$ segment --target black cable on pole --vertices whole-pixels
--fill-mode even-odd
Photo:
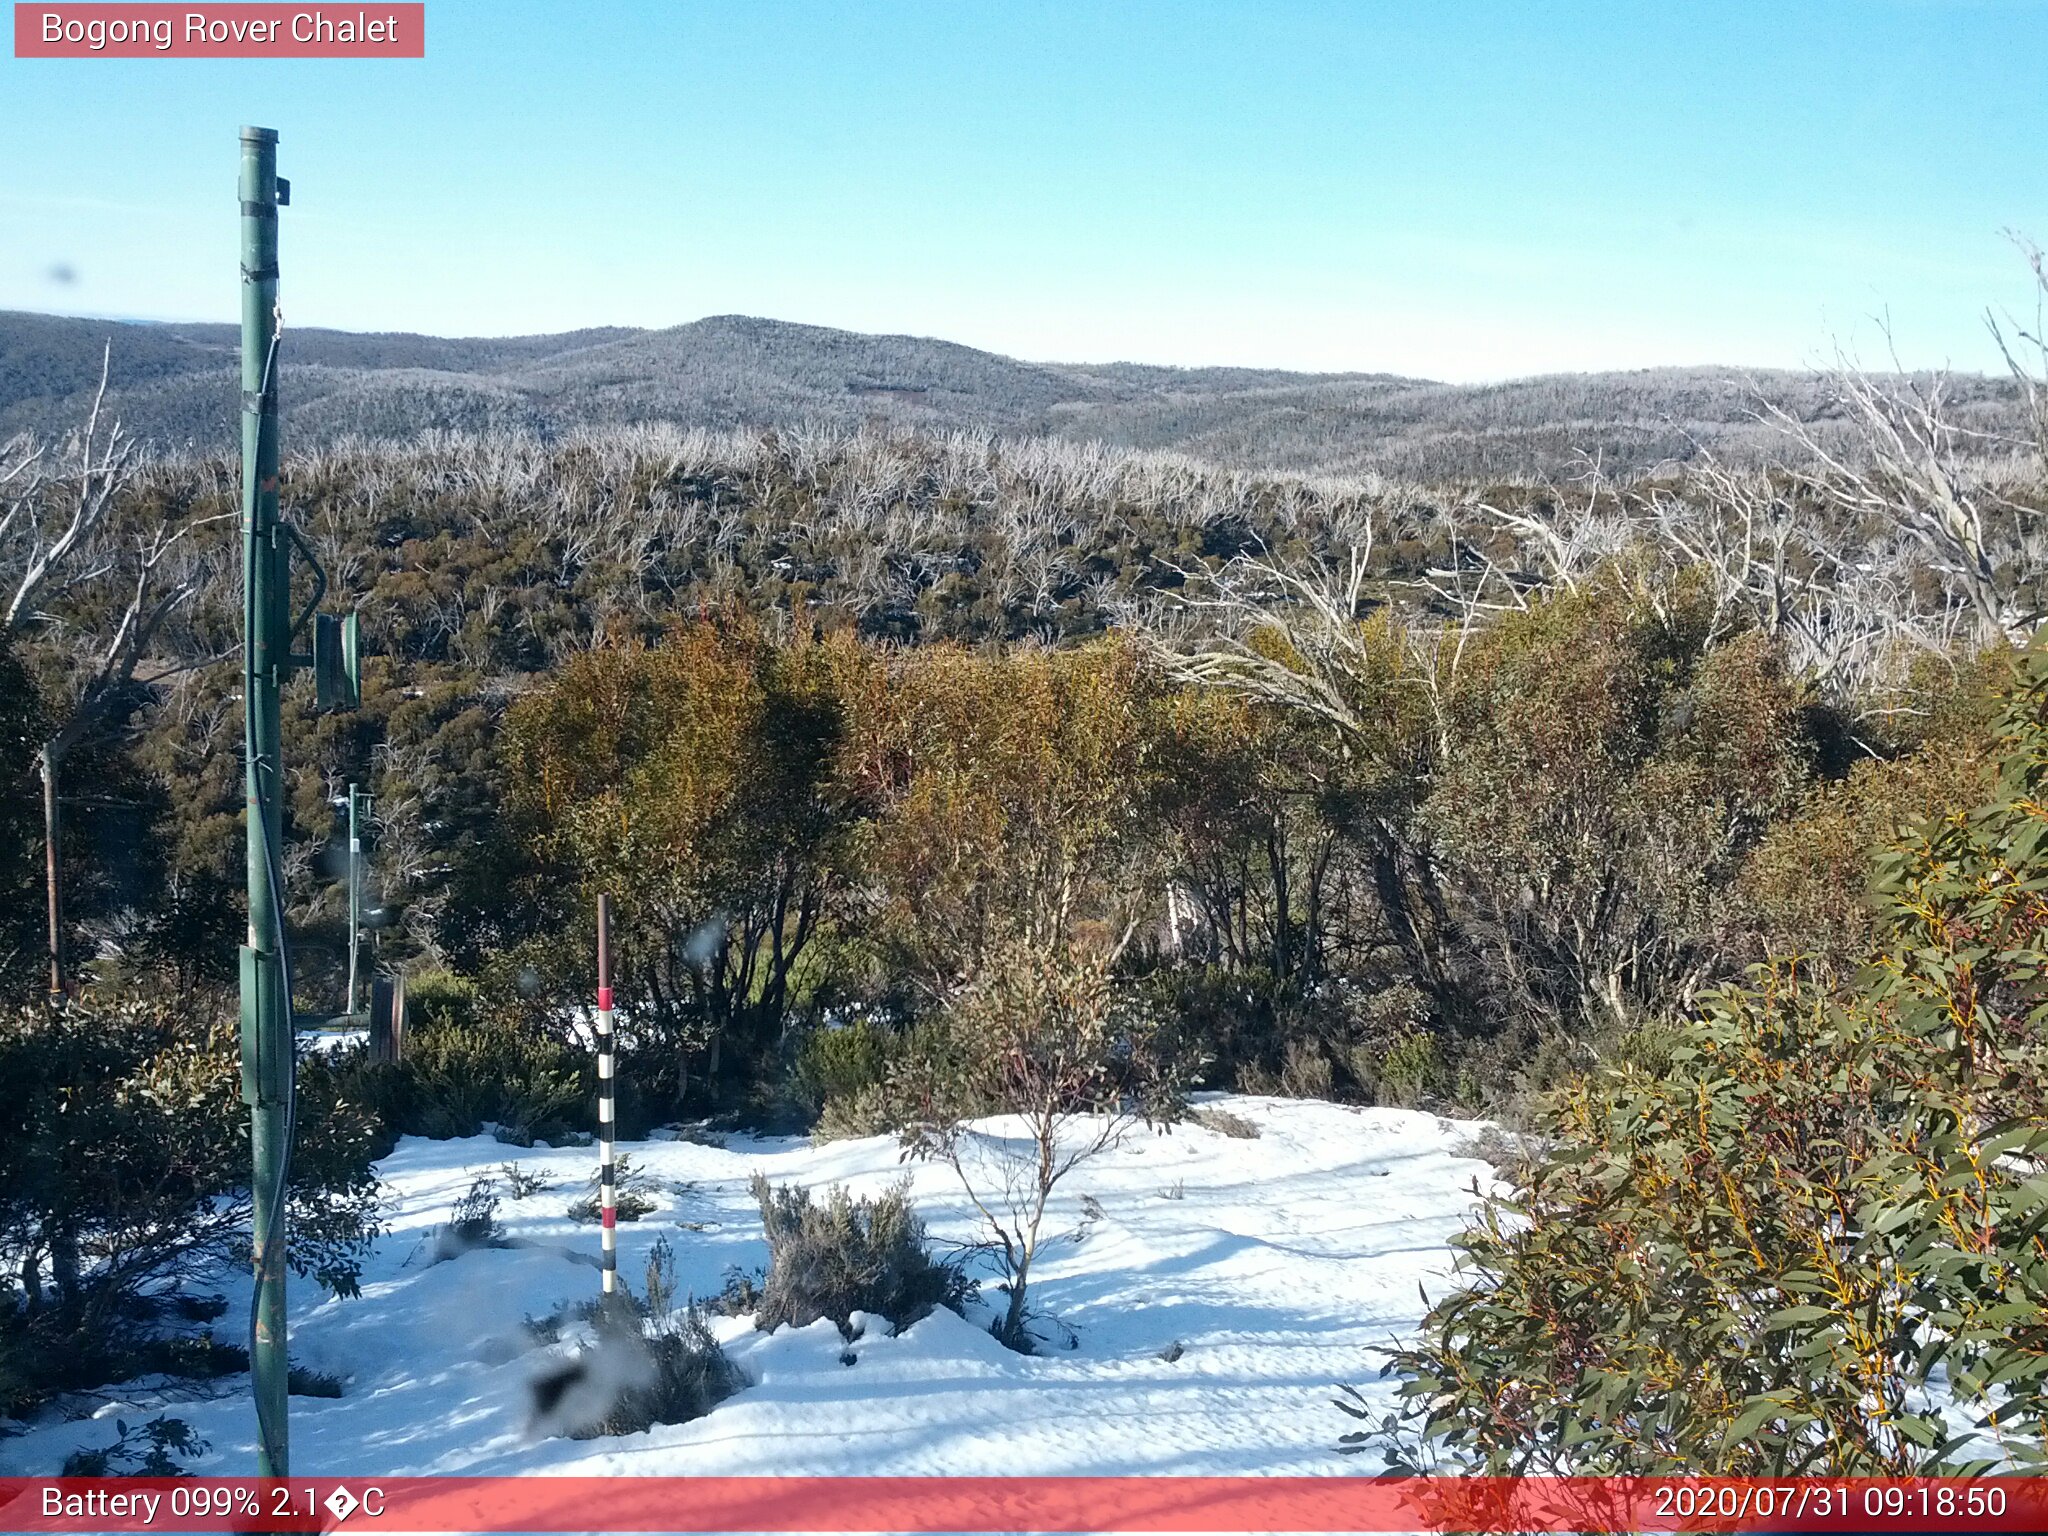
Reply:
[[[277,1255],[277,1247],[289,1218],[285,1207],[295,1136],[296,1067],[297,1030],[292,1008],[293,995],[288,943],[285,937],[283,886],[279,856],[268,825],[268,817],[259,815],[256,819],[262,823],[266,876],[272,906],[277,915],[278,963],[287,1019],[290,1056],[284,1107],[283,1144],[269,1204],[273,1216],[257,1258],[251,1293],[248,1347],[253,1360],[255,1352],[263,1281]],[[276,1444],[276,1426],[269,1421],[263,1393],[254,1395],[260,1435],[266,1444]]]
[[[276,926],[277,953],[289,1054],[284,1107],[282,1147],[270,1195],[271,1222],[256,1255],[251,1291],[248,1348],[252,1362],[256,1357],[263,1285],[273,1263],[279,1261],[279,1245],[289,1220],[286,1204],[295,1134],[297,1036],[280,852],[259,802],[252,819],[259,824],[264,854],[265,879]],[[254,1393],[260,1439],[266,1447],[278,1445],[280,1427],[269,1418],[264,1393]],[[275,385],[275,372],[281,323],[274,328],[266,354],[260,398],[268,398]],[[283,766],[281,760],[273,764],[280,797],[283,789]],[[245,688],[245,723],[252,702]],[[252,1220],[255,1191],[252,1186]]]

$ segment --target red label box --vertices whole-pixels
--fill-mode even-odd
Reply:
[[[307,4],[18,3],[14,4],[14,54],[22,58],[424,58],[425,4],[360,2],[355,4]]]
[[[851,1476],[372,1477],[349,1479],[0,1479],[0,1531],[52,1536],[97,1532],[150,1536],[211,1531],[397,1536],[404,1532],[885,1533],[1233,1533],[1252,1532],[1861,1533],[2040,1532],[2048,1527],[2048,1479],[1557,1477],[1386,1477],[1336,1475],[1263,1477]]]

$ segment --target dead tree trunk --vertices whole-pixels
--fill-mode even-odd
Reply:
[[[61,872],[61,824],[59,806],[59,773],[61,758],[57,742],[43,743],[39,756],[43,795],[48,935],[49,993],[52,1003],[60,1002],[69,995],[64,953]]]

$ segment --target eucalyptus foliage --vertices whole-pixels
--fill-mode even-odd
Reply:
[[[2048,646],[2019,657],[2001,727],[1997,789],[1982,806],[1922,824],[1878,860],[1879,942],[1852,983],[1827,989],[1784,961],[1710,997],[1658,1075],[1626,1064],[1567,1088],[1550,1107],[1555,1151],[1526,1169],[1463,1237],[1460,1285],[1430,1312],[1420,1341],[1391,1362],[1405,1377],[1402,1411],[1348,1442],[1385,1445],[1393,1461],[1470,1465],[1494,1472],[1958,1473],[2002,1463],[2036,1471],[2048,1464],[2048,1132],[2042,1118],[2048,1033]]]

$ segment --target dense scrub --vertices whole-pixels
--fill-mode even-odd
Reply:
[[[477,1135],[491,1125],[501,1140],[521,1146],[540,1140],[559,1141],[590,1126],[596,1079],[588,1051],[574,1051],[564,1039],[526,1026],[517,1016],[498,1009],[451,1019],[431,1017],[408,1033],[404,1060],[387,1064],[369,1061],[366,1047],[353,1046],[335,1052],[329,1066],[359,1102],[375,1113],[390,1136],[413,1135],[440,1138]]]
[[[588,1097],[572,1008],[589,997],[589,905],[600,887],[619,898],[625,1122],[718,1111],[873,1128],[880,1067],[1009,941],[1096,946],[1175,1024],[1207,1082],[1494,1108],[1685,1010],[1705,988],[1792,944],[1820,964],[1853,961],[1863,910],[1841,873],[1886,816],[1960,802],[1986,730],[1967,620],[2036,600],[2020,528],[2026,484],[1998,463],[1974,471],[1989,573],[1975,598],[1857,500],[1860,482],[1715,475],[1583,488],[1396,487],[1223,472],[1186,461],[1049,445],[812,434],[736,437],[651,431],[560,443],[448,439],[309,454],[288,466],[288,500],[377,637],[361,712],[314,719],[293,690],[289,882],[303,1009],[336,1006],[342,902],[332,795],[353,779],[377,794],[370,855],[381,964],[456,967],[475,991],[458,1026],[422,1032],[412,1073],[363,1086],[393,1129],[455,1131],[489,1121],[550,1139]],[[68,770],[67,938],[102,979],[153,976],[205,996],[229,984],[242,880],[229,583],[198,584],[156,634],[161,660],[137,671]],[[115,503],[113,529],[192,524],[184,549],[218,552],[232,477],[195,459],[144,468]],[[71,630],[21,628],[21,732],[64,690]],[[33,986],[37,831],[26,816],[0,829],[16,876],[14,988]],[[1858,536],[1890,595],[1832,578],[1828,550]],[[821,1035],[852,1019],[871,1059],[823,1066]]]
[[[1046,442],[813,431],[723,434],[652,427],[548,442],[507,435],[339,445],[288,460],[284,499],[344,591],[360,598],[372,653],[361,712],[315,720],[289,690],[293,923],[308,988],[333,989],[342,904],[333,864],[334,796],[353,779],[377,793],[373,833],[386,959],[424,957],[476,972],[514,943],[499,895],[524,853],[501,833],[502,808],[523,791],[498,739],[509,705],[570,659],[601,645],[652,644],[695,615],[746,619],[764,640],[854,639],[866,646],[1077,644],[1119,627],[1181,643],[1231,622],[1222,593],[1282,595],[1260,568],[1309,570],[1365,552],[1353,613],[1398,612],[1405,644],[1581,580],[1589,562],[1635,548],[1656,571],[1700,573],[1711,643],[1744,626],[1762,636],[1806,705],[1845,711],[1846,728],[1823,734],[1817,771],[1834,777],[1864,745],[1887,757],[1912,737],[1872,711],[1913,707],[1899,689],[1911,657],[1971,641],[1961,622],[1982,605],[1954,573],[1979,570],[2021,610],[2039,601],[2016,509],[2039,497],[2016,462],[1952,465],[1982,532],[1976,556],[1918,542],[1921,527],[1871,510],[1877,482],[1811,469],[1739,476],[1710,465],[1625,483],[1413,485],[1224,470],[1189,459]],[[67,769],[66,931],[81,959],[120,957],[186,985],[228,982],[240,887],[231,463],[198,457],[132,465],[80,566],[100,574],[23,608],[10,637],[34,693],[19,728],[43,735],[101,674],[95,637],[112,631],[150,538],[176,532],[151,568],[151,602],[166,605],[146,653],[107,684]],[[1248,747],[1238,726],[1189,724],[1184,768],[1261,776],[1218,858],[1251,857],[1261,818],[1314,885],[1318,835],[1302,812],[1337,810],[1318,763],[1329,742],[1308,730]],[[1263,943],[1283,980],[1316,943],[1306,902],[1262,937],[1233,915],[1241,952]],[[25,530],[56,527],[74,478],[56,454],[39,526],[16,520],[0,557],[10,585],[42,547]],[[26,819],[10,838],[32,879],[36,837]],[[25,884],[9,911],[34,924]],[[1924,488],[1905,485],[1894,500],[1919,506]],[[959,704],[979,685],[963,663]],[[1414,772],[1388,763],[1395,794]],[[34,970],[28,945],[10,963]]]
[[[207,1286],[234,1283],[249,1220],[246,1125],[234,1031],[224,1016],[194,1015],[186,1003],[93,998],[59,1012],[32,1004],[0,1015],[0,1078],[7,1086],[11,1108],[0,1133],[0,1236],[13,1284],[0,1295],[0,1412],[15,1413],[63,1387],[91,1385],[152,1369],[208,1370],[221,1349],[201,1325],[219,1313],[205,1296]],[[343,1094],[333,1073],[311,1061],[302,1070],[297,1102],[299,1139],[289,1188],[293,1270],[340,1294],[352,1294],[375,1223],[375,1120]]]
[[[1529,1167],[1465,1240],[1461,1285],[1430,1314],[1423,1344],[1400,1355],[1412,1411],[1386,1429],[1395,1452],[1508,1471],[1935,1473],[2007,1461],[2038,1468],[2048,1427],[2048,1262],[2044,1114],[2048,1107],[2048,903],[2048,646],[2020,657],[1996,740],[1997,777],[1979,806],[1920,819],[1880,860],[1869,965],[1852,978],[1781,960],[1710,996],[1673,1034],[1658,1071],[1624,1063],[1573,1082],[1546,1112],[1556,1151]]]
[[[1824,766],[1839,727],[1789,673],[1782,650],[1753,631],[1718,640],[1684,586],[1642,589],[1618,575],[1535,603],[1471,638],[1456,679],[1424,676],[1401,627],[1384,624],[1385,672],[1368,679],[1369,743],[1263,701],[1185,688],[1134,641],[1002,654],[934,646],[880,653],[847,636],[771,642],[747,619],[707,620],[655,645],[610,646],[573,661],[511,712],[505,739],[518,784],[506,823],[513,938],[488,970],[570,997],[587,984],[587,913],[598,889],[617,890],[629,1076],[646,1114],[775,1101],[873,1130],[874,1085],[1006,946],[1101,952],[1168,1019],[1204,1082],[1496,1107],[1630,1034],[1669,1020],[1801,930],[1816,963],[1849,963],[1861,908],[1842,866],[1860,833],[1907,805],[1963,803],[1988,729],[1972,684],[1948,684],[1937,743],[1832,779]]]

